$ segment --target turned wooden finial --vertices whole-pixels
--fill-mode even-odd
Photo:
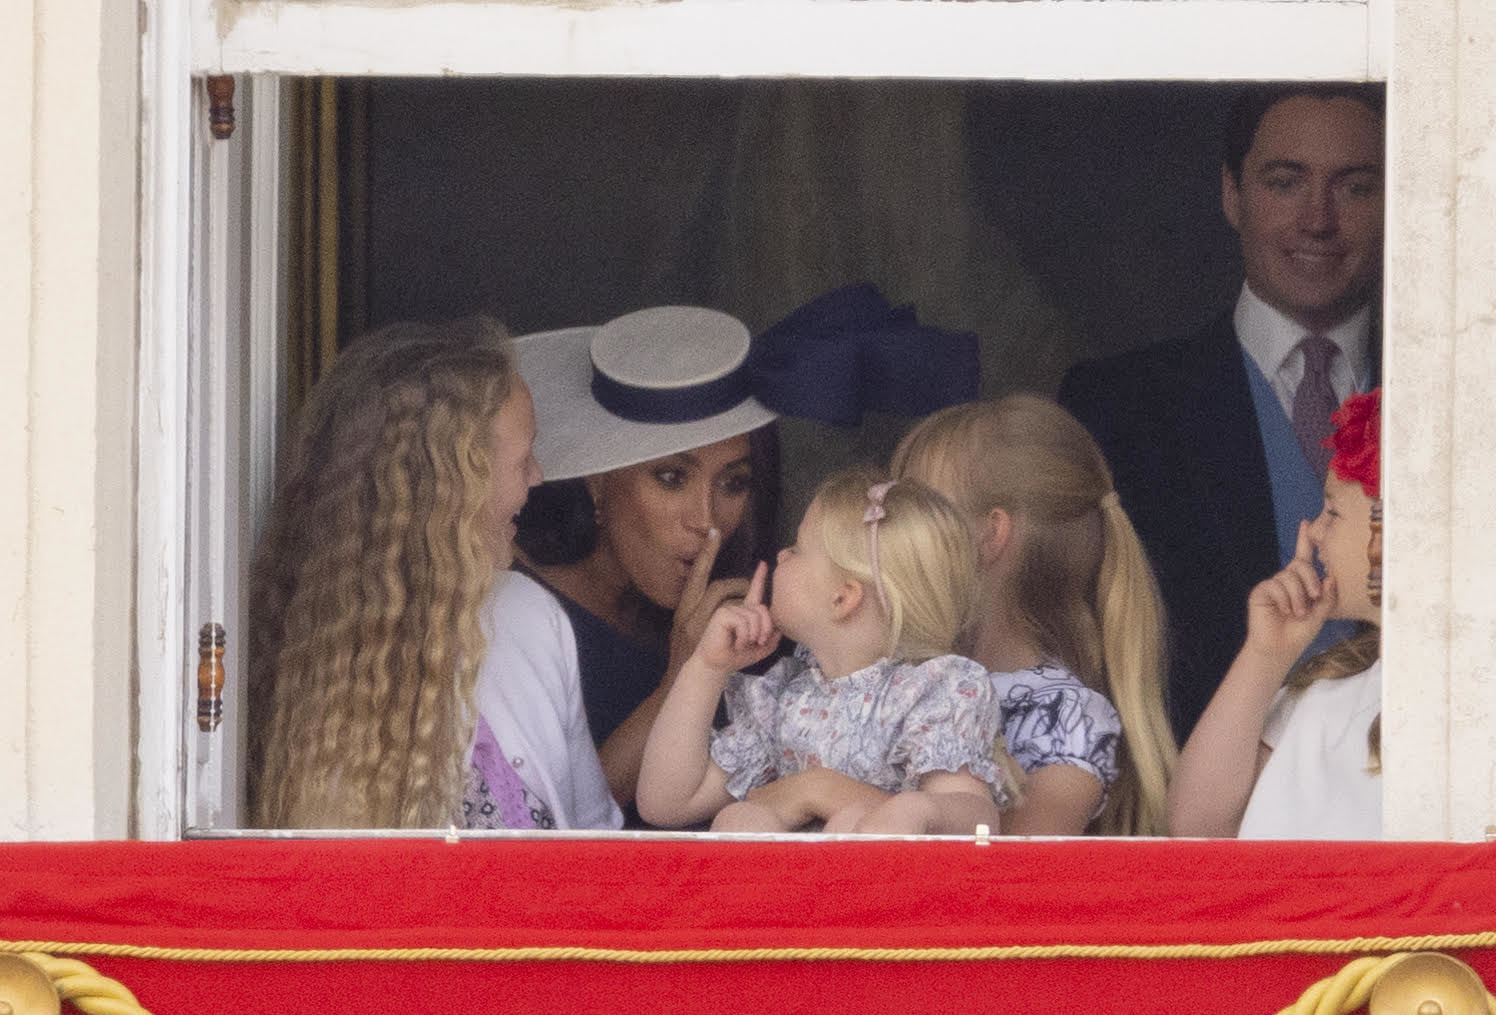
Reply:
[[[226,636],[224,628],[215,621],[202,625],[199,636],[198,697],[197,717],[199,729],[203,732],[212,732],[220,724],[222,709],[221,692],[225,682],[225,673],[222,661],[225,649]]]
[[[1367,1008],[1370,1015],[1490,1015],[1489,996],[1482,981],[1470,966],[1446,954],[1435,952],[1419,952],[1408,955],[1386,970],[1371,990]]]
[[[214,75],[206,78],[206,85],[209,98],[209,123],[211,132],[214,138],[221,140],[231,137],[235,128],[235,113],[233,102],[235,80],[232,75]]]
[[[1371,535],[1368,550],[1370,565],[1368,577],[1368,591],[1371,604],[1375,606],[1381,606],[1382,590],[1382,551],[1383,505],[1380,497],[1372,498],[1370,518]]]
[[[41,966],[27,957],[17,954],[0,954],[0,1012],[4,1015],[57,1015],[60,1011],[60,1000],[51,978]]]

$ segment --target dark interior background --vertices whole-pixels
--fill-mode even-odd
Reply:
[[[518,333],[592,323],[650,304],[680,302],[718,306],[760,330],[814,296],[848,282],[871,280],[895,303],[913,302],[926,323],[978,333],[983,343],[983,395],[1026,389],[1051,393],[1072,361],[1186,333],[1229,306],[1241,281],[1234,236],[1220,214],[1220,132],[1234,87],[1220,84],[544,79],[380,79],[344,83],[342,328],[350,333],[401,318],[439,319],[486,311]],[[850,460],[883,458],[909,421],[872,418],[857,432],[789,421],[783,427],[786,509],[791,529],[808,490],[825,471]]]

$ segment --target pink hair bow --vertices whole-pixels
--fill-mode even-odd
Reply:
[[[885,613],[890,613],[889,601],[883,585],[879,563],[878,544],[878,522],[887,516],[883,503],[886,493],[894,486],[896,481],[889,481],[872,485],[867,492],[868,505],[863,516],[863,522],[869,525],[870,562],[875,589],[881,606]]]

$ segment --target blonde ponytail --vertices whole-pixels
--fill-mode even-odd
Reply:
[[[1104,549],[1096,593],[1104,667],[1111,699],[1121,718],[1125,737],[1119,747],[1119,778],[1096,825],[1102,834],[1166,835],[1165,806],[1168,783],[1178,755],[1164,704],[1163,677],[1165,670],[1165,614],[1157,584],[1132,524],[1113,493],[1108,493],[1101,507]]]

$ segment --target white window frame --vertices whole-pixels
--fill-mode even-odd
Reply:
[[[935,0],[641,0],[595,4],[302,0],[145,0],[142,71],[142,222],[137,629],[140,672],[137,831],[144,838],[178,839],[188,826],[183,732],[189,719],[183,682],[197,664],[185,615],[188,579],[186,562],[191,335],[189,323],[191,88],[202,74],[235,73],[265,117],[255,130],[257,152],[275,152],[277,74],[786,76],[1115,80],[1390,79],[1395,0],[1052,0],[945,3]],[[1459,793],[1448,787],[1456,734],[1448,729],[1454,691],[1447,679],[1440,694],[1394,689],[1387,695],[1387,754],[1414,759],[1415,776],[1389,771],[1386,816],[1389,834],[1415,838],[1477,838],[1496,789]],[[1427,617],[1452,615],[1449,588],[1399,592],[1399,552],[1408,565],[1421,543],[1470,545],[1473,520],[1453,518],[1460,490],[1411,490],[1429,469],[1400,456],[1388,474],[1410,480],[1388,503],[1389,599],[1383,637],[1390,670],[1418,649],[1443,648],[1434,666],[1454,658],[1449,631],[1431,630]],[[263,497],[273,451],[279,302],[274,245],[255,247],[249,287],[250,383],[265,396],[250,400],[250,495]],[[1424,307],[1400,312],[1395,286],[1388,285],[1388,399],[1396,405],[1404,339],[1389,325],[1431,316]],[[1434,446],[1441,422],[1425,411],[1388,435],[1389,450]],[[1389,260],[1413,245],[1395,226],[1419,200],[1388,179]],[[1496,748],[1472,734],[1458,742],[1485,765]],[[1408,159],[1390,120],[1391,175]],[[1445,459],[1432,476],[1459,479],[1471,466]],[[1452,341],[1419,353],[1438,354],[1452,376]],[[1453,551],[1423,571],[1449,578]],[[1412,778],[1442,781],[1446,788],[1407,792]],[[278,200],[272,189],[255,197],[258,216]],[[1421,377],[1409,396],[1438,387]]]

